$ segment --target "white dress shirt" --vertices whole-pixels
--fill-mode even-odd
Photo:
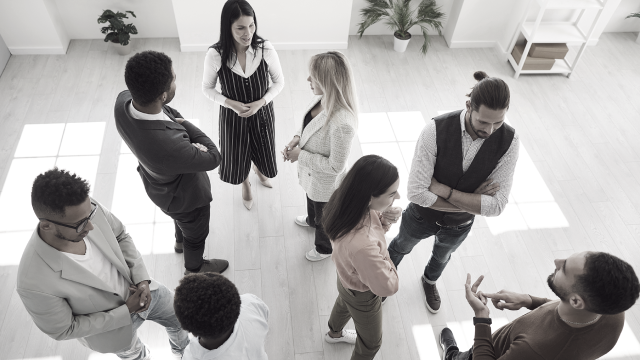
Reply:
[[[132,117],[133,117],[140,120],[161,120],[172,121],[164,111],[159,112],[161,113],[155,114],[149,114],[141,112],[136,109],[133,104],[133,101],[131,101],[130,106],[130,110]]]
[[[269,41],[265,41],[263,45],[264,51],[261,46],[256,51],[250,46],[246,52],[246,62],[245,71],[243,71],[238,61],[236,61],[235,55],[230,56],[228,65],[234,73],[244,78],[248,78],[256,71],[260,64],[264,53],[264,58],[268,66],[269,73],[272,83],[263,98],[267,104],[273,100],[281,91],[284,87],[284,77],[277,53],[274,47]],[[223,106],[227,98],[216,89],[216,85],[218,78],[218,72],[221,67],[221,56],[215,49],[210,48],[207,53],[205,58],[202,89],[204,94],[211,100]]]
[[[417,142],[408,181],[408,200],[423,207],[431,207],[439,197],[428,190],[433,176],[437,153],[436,132],[435,121],[430,120],[423,130]],[[499,216],[506,206],[512,185],[515,168],[519,153],[519,138],[516,132],[510,146],[489,177],[501,186],[495,196],[481,195],[481,216]],[[465,127],[465,120],[466,110],[463,110],[460,116],[461,127],[463,162],[463,172],[466,172],[485,140],[481,138],[473,140]]]
[[[240,296],[241,300],[241,308],[239,317],[228,340],[216,349],[208,350],[202,346],[197,338],[191,337],[190,343],[185,349],[182,360],[269,360],[264,348],[264,344],[268,329],[268,322],[269,310],[266,304],[256,296],[252,294],[244,294]]]

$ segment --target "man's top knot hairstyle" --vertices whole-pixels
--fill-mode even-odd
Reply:
[[[237,289],[233,283],[222,275],[215,273],[198,273],[185,276],[175,290],[174,303],[175,314],[183,329],[198,337],[219,337],[234,327],[240,314],[241,300]]]
[[[148,106],[161,96],[163,92],[169,92],[173,80],[172,65],[172,61],[170,57],[161,52],[151,51],[145,51],[136,54],[128,60],[125,69],[125,81],[134,101],[141,106]]]
[[[489,77],[484,71],[476,71],[474,74],[474,79],[478,81],[478,82],[467,96],[470,97],[471,109],[478,112],[482,105],[492,110],[499,110],[508,109],[510,104],[510,91],[508,85],[501,79],[493,77]]]
[[[87,199],[90,189],[90,185],[83,179],[76,175],[64,170],[60,170],[56,167],[37,176],[32,186],[31,199],[33,209],[38,217],[53,215],[65,217],[65,208],[69,206],[76,206],[81,204]]]
[[[626,311],[635,304],[640,294],[640,284],[632,265],[613,255],[602,252],[589,252],[586,256],[583,274],[576,276],[573,290],[583,298],[587,311],[598,314],[612,315]]]

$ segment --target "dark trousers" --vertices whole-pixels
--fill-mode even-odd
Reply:
[[[208,203],[206,206],[200,207],[188,212],[180,213],[171,213],[163,211],[174,220],[175,226],[175,234],[176,242],[183,243],[183,249],[185,268],[190,271],[199,271],[202,265],[202,258],[204,251],[206,240],[209,233],[210,210],[210,206]]]
[[[431,257],[424,271],[425,277],[432,281],[438,280],[450,259],[451,255],[462,243],[470,232],[473,222],[465,225],[450,227],[441,226],[433,222],[429,222],[423,219],[418,212],[417,205],[410,203],[403,212],[399,233],[388,246],[389,256],[392,261],[397,268],[403,257],[411,252],[414,246],[424,239],[435,235],[435,239]]]
[[[307,195],[307,224],[311,227],[315,229],[315,247],[317,252],[321,254],[332,254],[332,248],[330,240],[324,231],[321,222],[323,214],[323,209],[327,202],[318,202],[311,200]]]
[[[472,353],[473,347],[467,351],[463,352],[460,352],[457,347],[453,346],[446,349],[447,353],[445,358],[443,359],[448,360],[472,360],[473,358]]]

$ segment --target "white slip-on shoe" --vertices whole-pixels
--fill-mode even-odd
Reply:
[[[327,332],[325,335],[325,341],[329,343],[335,343],[344,342],[350,344],[356,344],[357,334],[355,330],[347,330],[343,329],[342,332],[342,336],[337,338],[332,338]]]
[[[307,260],[314,262],[323,260],[329,257],[331,257],[331,254],[321,254],[317,252],[315,248],[314,248],[307,252],[305,256]]]
[[[306,227],[310,227],[309,226],[306,220],[307,219],[307,215],[303,215],[301,216],[297,216],[295,219],[295,223],[300,226]]]

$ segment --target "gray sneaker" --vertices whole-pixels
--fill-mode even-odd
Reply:
[[[425,302],[428,309],[431,313],[437,313],[440,309],[441,301],[438,290],[435,284],[429,284],[426,280],[425,276],[422,274],[421,281],[425,297]]]

